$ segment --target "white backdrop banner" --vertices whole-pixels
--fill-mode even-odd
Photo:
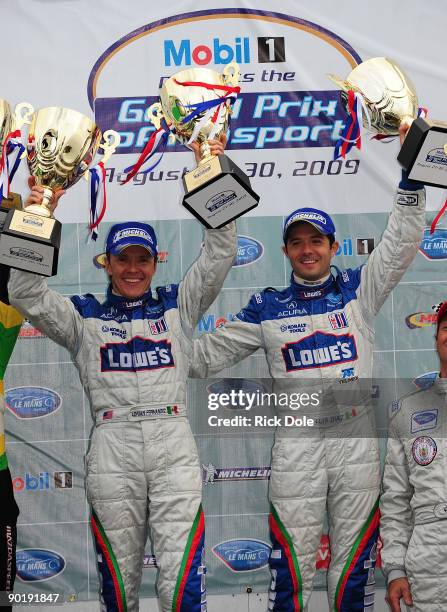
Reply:
[[[290,271],[281,251],[282,217],[301,205],[322,208],[334,215],[340,247],[334,262],[339,268],[360,266],[380,239],[399,177],[397,141],[387,144],[364,138],[361,151],[353,150],[346,159],[332,161],[333,147],[347,118],[328,72],[344,77],[361,61],[374,56],[390,56],[408,73],[415,85],[421,103],[435,119],[444,119],[447,82],[444,59],[447,16],[441,3],[391,0],[369,3],[350,0],[282,0],[280,12],[272,12],[272,3],[215,0],[202,10],[191,0],[150,3],[145,0],[0,0],[3,61],[1,97],[13,104],[28,100],[36,107],[65,106],[95,117],[101,128],[119,130],[123,142],[107,164],[108,209],[96,244],[85,244],[89,209],[87,183],[80,181],[62,199],[56,213],[64,225],[58,273],[48,284],[66,295],[87,293],[105,294],[105,273],[92,264],[112,221],[140,219],[154,223],[160,248],[156,285],[179,281],[197,254],[201,240],[201,226],[181,207],[183,171],[194,166],[193,153],[179,146],[169,146],[157,167],[146,175],[140,171],[128,185],[120,185],[124,169],[134,163],[153,131],[144,114],[157,95],[163,79],[186,67],[208,67],[222,71],[226,63],[236,59],[242,72],[241,92],[235,104],[227,148],[230,156],[250,176],[254,190],[262,196],[258,207],[238,221],[239,253],[219,298],[199,322],[197,333],[210,332],[240,309],[258,288],[287,286]],[[25,323],[6,375],[8,453],[20,513],[19,590],[60,592],[66,600],[95,598],[98,587],[84,488],[84,463],[92,422],[87,401],[68,353]],[[194,381],[189,387],[190,416],[204,470],[204,503],[207,525],[207,582],[211,593],[266,590],[270,579],[266,567],[269,549],[267,492],[272,432],[242,440],[203,432],[207,388],[227,389],[229,382],[219,378],[213,382]],[[395,393],[401,392],[399,380],[424,382],[433,376],[437,362],[433,347],[434,304],[445,298],[446,225],[443,221],[432,237],[427,230],[414,263],[381,311],[376,324],[375,373],[379,378],[396,378]],[[237,377],[241,388],[257,388],[269,376],[263,354],[257,353],[221,376]],[[142,595],[154,595],[156,562],[148,542],[144,564]],[[328,536],[324,535],[317,557],[318,585],[323,586],[330,555]],[[428,209],[438,210],[445,198],[444,190],[429,189]],[[27,164],[23,164],[11,188],[26,195]],[[377,394],[385,411],[389,398],[379,382]],[[427,214],[428,225],[435,212]]]

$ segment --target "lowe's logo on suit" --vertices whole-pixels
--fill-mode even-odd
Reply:
[[[171,343],[165,340],[155,341],[136,336],[125,343],[107,343],[100,348],[101,360],[101,372],[114,371],[132,371],[149,370],[170,367],[174,367],[174,361],[171,349]]]
[[[286,367],[286,371],[300,370],[324,367],[353,361],[357,359],[357,350],[354,337],[350,334],[334,334],[318,331],[296,342],[288,343],[281,349]]]

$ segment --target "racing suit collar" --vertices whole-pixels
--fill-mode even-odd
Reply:
[[[106,302],[118,308],[123,309],[130,309],[139,307],[146,303],[150,303],[154,301],[152,296],[152,292],[150,288],[147,292],[138,298],[132,299],[125,298],[124,296],[118,295],[113,292],[112,286],[110,283],[107,290],[107,297]]]
[[[334,282],[334,278],[332,274],[322,283],[318,285],[306,285],[297,283],[292,272],[291,277],[291,286],[293,293],[301,299],[318,299],[322,297],[332,290]]]

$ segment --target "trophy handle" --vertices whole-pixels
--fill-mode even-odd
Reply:
[[[146,114],[145,118],[153,124],[158,131],[161,125],[161,119],[163,116],[163,111],[162,106],[160,102],[156,102],[147,108]]]
[[[117,131],[113,130],[108,130],[103,133],[103,137],[104,141],[99,146],[103,151],[103,156],[100,161],[105,165],[110,158],[115,152],[120,143],[121,139],[120,135]],[[84,173],[84,178],[87,182],[89,179],[89,168]]]
[[[113,130],[108,130],[102,134],[105,142],[101,143],[100,147],[103,151],[102,163],[105,165],[106,163],[115,152],[120,143],[121,139],[120,135],[117,131]]]
[[[240,75],[240,71],[239,64],[235,62],[230,62],[232,63],[227,64],[224,69],[222,75],[223,73],[223,78],[226,84],[234,87],[239,84]]]
[[[20,130],[23,124],[31,124],[32,116],[34,112],[34,108],[31,104],[26,102],[23,102],[16,105],[15,110],[15,125],[16,129]]]

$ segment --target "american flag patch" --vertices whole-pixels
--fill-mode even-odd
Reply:
[[[107,420],[112,419],[113,415],[113,410],[107,410],[102,414],[102,418],[103,420]]]
[[[168,331],[168,327],[164,317],[160,319],[155,321],[149,321],[149,325],[152,335],[158,335],[164,333]]]
[[[340,313],[334,313],[328,314],[328,318],[331,325],[332,329],[337,329],[346,328],[348,327],[348,323],[346,315],[342,312]]]

